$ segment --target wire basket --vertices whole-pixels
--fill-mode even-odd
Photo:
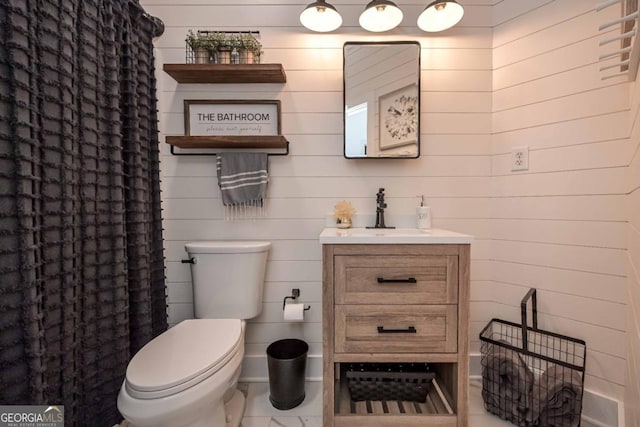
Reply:
[[[580,425],[584,380],[586,353],[586,345],[584,341],[539,329],[537,325],[537,300],[536,289],[531,288],[521,302],[521,324],[496,319],[492,319],[480,334],[482,375],[482,394],[485,410],[519,426],[528,427],[533,426],[576,427]],[[532,309],[532,327],[527,325],[527,301],[531,299]]]
[[[435,373],[428,372],[429,368],[427,364],[391,364],[369,363],[367,364],[350,364],[347,368],[346,375],[351,401],[408,401],[424,403],[431,386],[431,380],[435,377]]]
[[[205,53],[195,52],[189,44],[187,40],[185,43],[185,58],[186,64],[205,63],[222,63],[217,52],[209,52]],[[259,31],[220,31],[198,30],[197,33],[200,36],[206,36],[216,34],[232,35],[243,34],[248,34],[255,39],[259,41],[260,35]],[[235,64],[248,63],[244,60],[242,52],[239,52],[234,49],[229,54],[229,63]],[[256,64],[260,63],[260,54],[252,56],[252,63]],[[202,57],[201,55],[206,55],[206,57]]]

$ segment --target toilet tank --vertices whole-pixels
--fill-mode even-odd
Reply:
[[[192,261],[191,266],[194,300],[194,313],[196,318],[220,318],[249,319],[257,316],[262,312],[263,293],[267,256],[271,243],[260,241],[200,241],[187,243],[185,249]]]

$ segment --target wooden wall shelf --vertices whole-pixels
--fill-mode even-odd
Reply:
[[[185,149],[235,149],[239,150],[248,149],[282,149],[286,151],[282,153],[275,153],[272,155],[287,155],[289,152],[289,141],[282,135],[276,135],[272,136],[166,136],[166,143],[172,145],[171,150],[172,154],[183,155],[209,155],[213,153],[195,153],[191,154],[175,153],[174,147]]]
[[[196,148],[230,148],[247,149],[258,148],[273,149],[286,148],[287,142],[286,138],[280,134],[275,136],[166,136],[166,143],[181,148],[191,149]]]
[[[286,75],[282,64],[163,64],[164,71],[173,77],[178,83],[286,83]]]

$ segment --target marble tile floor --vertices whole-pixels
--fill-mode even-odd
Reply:
[[[282,411],[274,408],[269,401],[269,384],[265,383],[245,383],[239,384],[239,389],[245,394],[247,401],[245,413],[241,427],[322,427],[322,382],[307,382],[305,386],[306,398],[298,407],[286,411]],[[481,383],[479,379],[472,379],[470,383],[470,406],[469,427],[513,427],[514,425],[488,413],[484,409],[481,394]],[[125,427],[129,425],[125,422],[113,427]],[[582,427],[595,427],[583,421]]]
[[[307,382],[305,386],[306,397],[303,403],[297,407],[287,411],[281,411],[274,408],[269,401],[269,383],[246,383],[241,385],[247,396],[247,406],[241,427],[322,427],[322,382]],[[484,410],[481,395],[481,384],[479,380],[472,379],[470,385],[470,427],[513,427],[514,425],[490,414]]]

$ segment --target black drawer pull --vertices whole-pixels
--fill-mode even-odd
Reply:
[[[377,280],[378,283],[417,283],[417,282],[416,278],[412,277],[410,277],[406,279],[386,279],[382,277],[378,277]]]
[[[404,329],[385,329],[384,326],[378,326],[377,329],[378,333],[417,333],[417,329],[413,326],[409,326],[408,328]]]

